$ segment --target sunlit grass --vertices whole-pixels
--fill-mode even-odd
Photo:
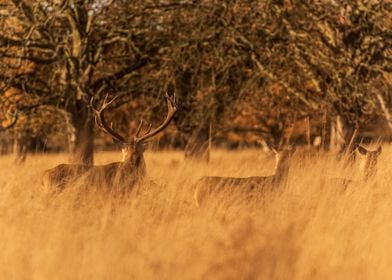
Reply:
[[[330,177],[360,178],[356,166],[344,167],[330,155],[311,157],[298,156],[294,159],[287,186],[249,201],[245,196],[213,201],[203,208],[197,208],[193,199],[192,184],[202,175],[238,176],[270,175],[273,171],[273,156],[254,150],[232,152],[215,150],[210,164],[183,161],[181,152],[146,152],[148,176],[156,182],[147,184],[124,198],[105,192],[84,192],[82,186],[74,186],[55,196],[41,191],[40,180],[41,171],[68,160],[65,155],[31,156],[23,166],[12,166],[12,157],[6,156],[0,160],[0,279],[316,279],[391,279],[392,273],[389,267],[392,260],[392,193],[389,189],[392,178],[388,157],[389,147],[385,147],[379,163],[379,171],[376,177],[365,183],[358,179],[345,192],[337,181],[329,181]],[[121,159],[119,152],[99,153],[96,162],[101,164]]]

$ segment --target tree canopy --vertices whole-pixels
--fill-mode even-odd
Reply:
[[[72,1],[2,0],[0,7],[0,61],[0,96],[20,111],[28,111],[43,106],[53,106],[68,114],[75,131],[75,161],[91,163],[93,159],[93,118],[89,103],[92,97],[99,102],[106,94],[119,97],[114,105],[129,115],[137,112],[152,121],[159,121],[163,108],[164,91],[176,92],[180,107],[174,123],[184,139],[190,155],[203,153],[211,130],[214,137],[233,131],[253,131],[272,141],[279,141],[287,127],[304,117],[329,123],[339,115],[347,125],[363,125],[380,117],[385,118],[390,102],[391,74],[392,5],[391,1],[281,1],[273,0],[245,1],[241,0],[221,1],[215,0],[193,1]],[[139,118],[133,114],[128,123],[122,121],[124,131],[135,125],[130,121]],[[9,91],[18,92],[19,98],[16,102]]]

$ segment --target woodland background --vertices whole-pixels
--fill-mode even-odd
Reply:
[[[335,145],[345,146],[356,127],[362,137],[389,139],[391,134],[390,110],[392,106],[391,88],[392,50],[392,1],[362,0],[358,1],[336,0],[303,1],[298,0],[221,1],[217,0],[185,1],[119,0],[69,1],[0,0],[0,121],[6,130],[1,133],[2,154],[16,150],[17,161],[22,162],[27,152],[56,151],[69,151],[74,162],[93,163],[94,147],[107,148],[111,146],[110,139],[95,129],[93,114],[89,104],[92,97],[97,104],[108,94],[110,98],[118,96],[108,117],[116,129],[127,135],[133,134],[140,119],[157,124],[165,115],[164,93],[176,94],[179,110],[170,129],[166,130],[155,146],[184,149],[187,157],[209,158],[209,146],[213,145],[232,148],[288,141],[311,145],[318,136],[319,148],[328,149]],[[336,138],[342,139],[341,144],[336,144]]]

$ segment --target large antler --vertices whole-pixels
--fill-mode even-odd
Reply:
[[[141,121],[134,137],[135,144],[136,143],[141,143],[154,136],[167,127],[174,116],[175,112],[177,111],[177,107],[176,103],[175,96],[171,97],[166,92],[165,96],[167,103],[167,114],[165,119],[160,126],[155,129],[151,131],[151,124],[144,135],[140,137],[139,136],[143,123],[142,121]]]
[[[117,97],[115,97],[109,101],[106,99],[108,99],[108,95],[107,94],[100,109],[96,109],[93,102],[93,98],[91,98],[90,104],[95,113],[95,120],[98,127],[113,138],[116,141],[124,143],[128,143],[127,142],[124,137],[119,134],[112,129],[107,123],[104,116],[104,111],[115,101]]]
[[[13,127],[17,122],[18,118],[18,114],[16,111],[13,115],[13,118],[10,124],[5,127],[0,127],[0,132],[3,131],[4,131]]]
[[[125,144],[138,143],[142,143],[148,139],[154,136],[167,127],[172,119],[177,109],[175,97],[171,97],[166,93],[167,106],[168,110],[167,115],[165,119],[160,126],[155,129],[151,131],[151,126],[150,124],[145,134],[139,137],[143,124],[141,120],[132,142],[125,141],[125,138],[113,130],[107,123],[104,116],[104,111],[115,101],[116,97],[109,101],[107,100],[108,96],[106,96],[102,105],[100,109],[96,109],[93,102],[93,98],[91,99],[90,104],[95,113],[95,117],[96,123],[100,129],[109,135],[115,140]]]

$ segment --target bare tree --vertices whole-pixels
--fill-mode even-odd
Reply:
[[[391,62],[387,55],[391,48],[390,37],[391,22],[386,19],[391,11],[391,5],[382,1],[359,1],[355,3],[349,1],[319,2],[311,4],[301,1],[202,1],[197,5],[174,17],[176,23],[174,33],[179,35],[179,42],[173,52],[171,69],[183,107],[178,114],[177,127],[186,134],[191,142],[197,139],[190,147],[202,154],[208,140],[209,124],[213,123],[215,132],[232,129],[257,131],[273,141],[280,141],[285,129],[293,124],[296,120],[306,118],[315,119],[325,146],[329,146],[331,125],[338,115],[345,122],[347,142],[357,122],[362,127],[379,117],[383,118],[385,114],[380,112],[379,93],[385,100],[390,84],[388,77],[391,67]]]
[[[35,1],[9,0],[1,6],[1,24],[8,27],[0,30],[0,54],[1,64],[6,65],[7,71],[0,74],[3,92],[12,87],[20,89],[27,95],[36,97],[37,104],[58,106],[70,114],[72,124],[75,129],[75,142],[73,154],[74,162],[93,164],[93,115],[89,106],[89,100],[93,97],[98,100],[107,92],[122,98],[119,103],[141,94],[148,94],[143,81],[138,78],[154,64],[154,60],[158,53],[165,48],[164,33],[159,29],[160,11],[169,11],[188,4],[186,3],[168,5],[158,4],[154,1],[134,1],[130,3],[119,1]],[[19,65],[15,66],[16,61]]]
[[[177,128],[184,136],[188,155],[208,158],[208,147],[212,137],[226,131],[252,131],[279,142],[285,130],[299,119],[309,118],[323,136],[323,143],[328,146],[331,125],[339,115],[345,128],[346,142],[356,124],[363,128],[371,121],[387,116],[381,100],[390,105],[391,35],[392,23],[388,20],[392,5],[386,1],[320,1],[310,4],[305,1],[246,1],[242,0],[164,1],[59,1],[7,0],[0,8],[0,23],[5,27],[0,32],[0,70],[0,88],[2,93],[12,87],[20,89],[28,95],[30,104],[50,104],[62,108],[69,114],[72,125],[75,129],[74,162],[92,163],[93,115],[88,105],[90,98],[101,99],[106,93],[120,97],[113,106],[119,106],[141,96],[156,112],[162,99],[161,89],[169,83],[177,94],[181,106],[174,120]],[[150,113],[152,119],[158,114]]]

